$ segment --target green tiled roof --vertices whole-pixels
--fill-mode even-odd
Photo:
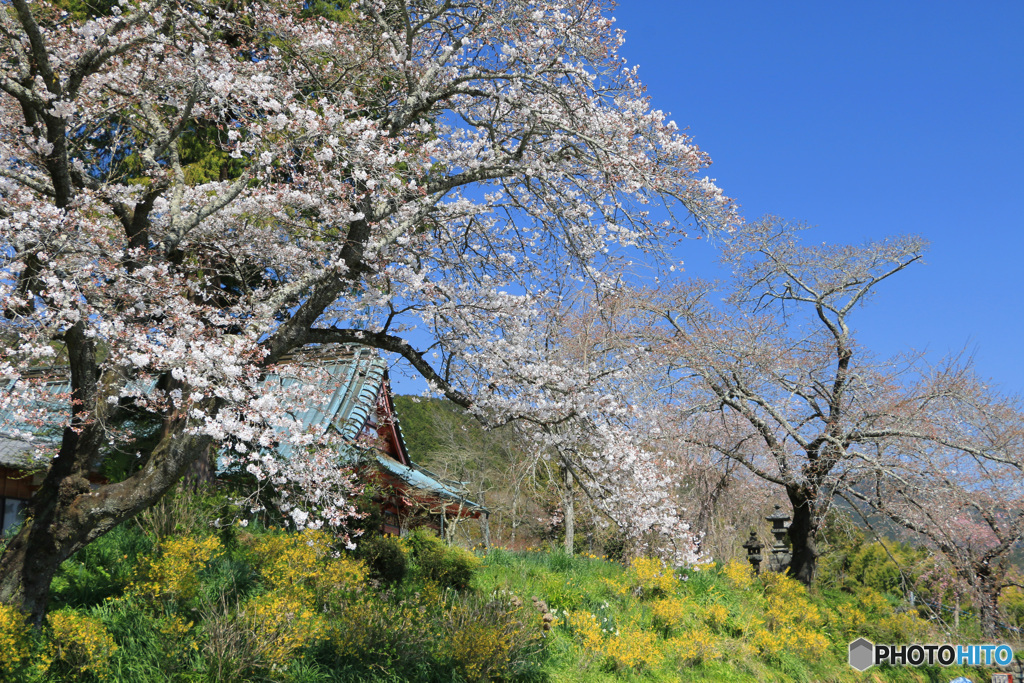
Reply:
[[[387,364],[375,349],[362,346],[326,348],[316,361],[328,372],[319,379],[321,396],[329,396],[328,400],[317,402],[294,417],[301,421],[303,427],[324,433],[331,429],[335,429],[347,444],[353,444],[376,408],[376,401],[387,371]],[[269,375],[262,384],[269,392],[276,386],[288,387],[294,385],[299,379]],[[278,453],[286,458],[291,456],[292,446],[283,441],[278,448]]]
[[[346,444],[339,454],[339,462],[350,462],[362,452],[355,447],[356,441],[369,419],[375,414],[377,400],[387,375],[387,363],[374,348],[357,345],[320,347],[305,350],[302,358],[296,357],[291,361],[297,364],[315,363],[327,371],[319,377],[319,395],[325,400],[314,401],[308,408],[294,416],[304,428],[323,433],[335,429]],[[43,401],[32,407],[42,414],[49,413],[51,417],[42,419],[44,427],[31,427],[16,418],[12,410],[0,411],[0,465],[28,469],[33,451],[38,445],[57,446],[61,437],[61,430],[55,427],[65,419],[68,403],[65,395],[70,391],[70,380],[56,379],[46,384],[46,393],[55,399],[51,402]],[[411,467],[379,454],[376,459],[381,466],[413,487],[437,496],[464,503],[475,510],[482,507],[465,499],[465,493],[454,483],[443,483],[413,463]],[[300,379],[275,374],[267,376],[261,384],[266,391],[273,391],[275,387],[292,387]],[[283,438],[277,448],[278,455],[286,459],[292,455],[292,446]],[[8,382],[0,386],[0,391],[16,391],[17,387]],[[396,424],[400,447],[404,453],[407,447]],[[52,370],[55,378],[68,371],[63,367]],[[143,392],[151,390],[155,383],[151,381],[143,388]],[[32,442],[24,438],[25,431],[34,435]],[[45,424],[55,425],[46,429]]]

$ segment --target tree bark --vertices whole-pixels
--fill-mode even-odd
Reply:
[[[998,636],[998,604],[999,586],[993,573],[992,568],[989,564],[983,562],[975,565],[973,569],[977,579],[974,599],[977,604],[978,616],[983,635],[990,640],[995,640]]]
[[[793,506],[793,519],[789,528],[789,538],[792,545],[792,558],[788,574],[809,587],[815,578],[818,553],[816,542],[817,525],[815,499],[811,492],[802,487],[788,487],[787,493]]]
[[[22,610],[29,614],[33,623],[40,624],[46,609],[50,583],[59,566],[71,554],[61,552],[69,537],[74,535],[65,514],[77,497],[89,492],[89,483],[78,465],[82,458],[76,456],[76,451],[87,450],[96,428],[87,427],[79,434],[70,426],[65,429],[61,451],[49,469],[42,485],[29,503],[25,523],[19,533],[10,541],[0,561],[0,601],[7,604],[19,603]]]
[[[564,517],[564,523],[565,537],[564,544],[565,552],[570,555],[574,554],[575,531],[574,520],[575,510],[574,512],[573,476],[570,468],[563,463],[561,467],[562,481],[562,502]]]
[[[481,525],[482,540],[485,552],[489,552],[491,548],[489,512],[483,512],[480,517]],[[485,494],[482,491],[479,496],[480,504],[486,508]]]
[[[26,523],[8,545],[0,561],[0,603],[18,605],[35,625],[41,625],[47,607],[51,582],[62,563],[77,551],[156,502],[179,480],[187,467],[207,450],[210,438],[182,433],[177,424],[171,424],[146,464],[139,472],[122,482],[104,485],[93,491],[84,473],[88,470],[74,464],[91,461],[82,454],[97,452],[99,429],[93,425],[85,426],[79,433],[71,427],[66,428],[60,454],[55,458],[42,484],[29,505]]]

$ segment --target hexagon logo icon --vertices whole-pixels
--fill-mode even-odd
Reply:
[[[857,670],[862,672],[874,665],[874,644],[862,637],[850,643],[848,661],[850,666]]]

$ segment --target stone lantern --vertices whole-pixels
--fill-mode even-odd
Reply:
[[[775,539],[774,543],[771,548],[771,556],[769,562],[769,570],[777,572],[785,571],[791,563],[792,557],[785,539],[791,517],[782,511],[780,505],[775,505],[775,512],[765,518],[772,523],[771,532]]]
[[[755,575],[759,575],[759,568],[763,558],[761,551],[764,546],[758,541],[755,530],[751,530],[750,537],[742,546],[747,552],[747,558],[752,566]]]

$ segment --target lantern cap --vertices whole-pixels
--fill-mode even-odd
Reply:
[[[756,532],[753,530],[751,530],[749,539],[744,543],[743,542],[742,547],[748,550],[748,552],[754,551],[755,552],[759,550],[764,547],[758,540],[756,536]]]

